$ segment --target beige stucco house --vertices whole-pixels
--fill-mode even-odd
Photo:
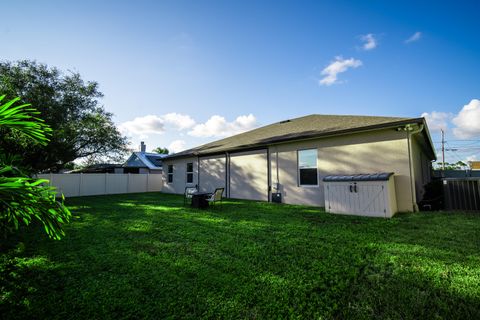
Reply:
[[[424,185],[430,181],[431,162],[436,159],[434,150],[427,126],[424,118],[406,118],[359,116],[322,115],[311,115],[303,117],[282,121],[168,156],[163,159],[164,192],[183,194],[186,186],[197,186],[202,191],[212,192],[216,187],[225,187],[225,197],[268,201],[272,201],[272,193],[280,193],[283,203],[324,206],[324,198],[323,177],[335,174],[353,174],[383,172],[393,172],[398,211],[416,211],[418,202],[422,199]]]

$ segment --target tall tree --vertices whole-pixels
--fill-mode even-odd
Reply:
[[[152,150],[154,153],[163,154],[169,154],[169,150],[166,148],[158,147]]]
[[[2,128],[0,134],[0,147],[6,150],[14,150],[22,157],[23,165],[31,167],[36,171],[50,170],[55,171],[76,159],[96,155],[100,155],[115,159],[123,157],[127,151],[127,138],[122,136],[113,122],[111,113],[106,112],[99,100],[103,97],[97,82],[83,80],[78,72],[70,72],[64,73],[56,68],[32,61],[25,60],[17,62],[0,62],[0,90],[10,99],[20,96],[22,103],[28,102],[36,106],[45,122],[52,128],[53,132],[49,142],[45,147],[34,144],[9,128]]]
[[[446,162],[443,164],[442,162],[434,163],[434,169],[437,170],[443,170],[441,169],[450,170],[464,170],[468,168],[468,166],[465,162],[461,161],[457,161],[456,163],[450,163]]]

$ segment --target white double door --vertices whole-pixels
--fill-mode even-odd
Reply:
[[[383,181],[361,181],[357,182],[329,182],[325,184],[326,209],[328,212],[337,213],[362,215],[366,216],[385,217],[387,216],[388,204],[388,195],[386,185]]]

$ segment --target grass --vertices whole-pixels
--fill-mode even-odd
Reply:
[[[182,196],[149,193],[68,199],[68,203],[76,218],[66,229],[67,236],[61,241],[48,240],[37,227],[2,242],[0,254],[0,314],[3,319],[28,318],[60,319],[187,318],[298,318],[311,319],[334,318],[421,319],[445,318],[480,319],[480,216],[460,213],[434,213],[402,214],[390,220],[326,214],[317,208],[244,201],[227,201],[213,210],[202,211],[183,207]]]

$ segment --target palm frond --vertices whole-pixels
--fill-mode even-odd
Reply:
[[[48,185],[48,180],[31,178],[24,174],[17,168],[10,164],[16,161],[14,155],[5,154],[0,156],[0,231],[7,232],[18,229],[20,224],[28,225],[34,220],[40,221],[49,237],[59,240],[64,234],[62,226],[69,221],[71,214],[63,202],[63,194],[61,202],[56,200],[56,188]],[[48,137],[51,133],[51,128],[40,119],[35,116],[40,113],[28,104],[15,105],[19,98],[15,98],[0,106],[0,127],[5,127],[11,130],[15,130],[38,143],[45,145],[49,141]],[[0,97],[0,103],[5,99],[5,94]]]
[[[15,105],[16,102],[20,100],[20,98],[16,98],[6,102],[0,106],[0,127],[4,126],[20,132],[38,143],[43,145],[47,144],[52,130],[44,121],[36,116],[40,114],[36,109],[30,107],[30,104],[25,104]],[[4,100],[5,95],[0,96],[0,102]]]

